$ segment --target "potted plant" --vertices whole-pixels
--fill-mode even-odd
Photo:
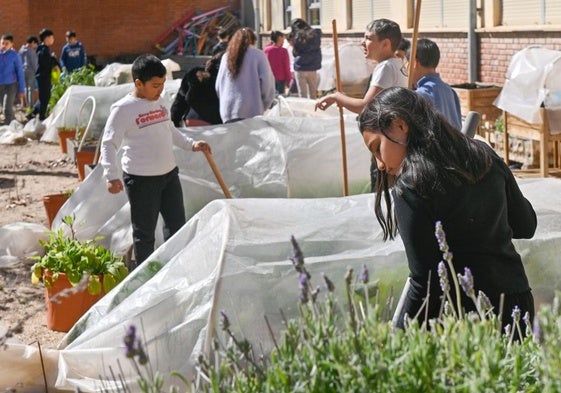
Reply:
[[[98,244],[99,238],[83,241],[76,239],[74,228],[74,217],[65,216],[62,221],[70,230],[70,236],[67,236],[62,228],[55,231],[50,231],[48,239],[39,241],[45,250],[44,255],[32,258],[36,261],[32,267],[32,284],[44,283],[47,307],[47,326],[53,330],[67,332],[86,311],[102,297],[127,276],[128,270],[122,258],[115,255],[108,249]]]

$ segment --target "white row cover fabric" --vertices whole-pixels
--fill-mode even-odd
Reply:
[[[516,53],[512,58],[508,69],[504,86],[495,101],[494,105],[532,124],[543,123],[539,110],[542,105],[546,108],[549,121],[550,133],[556,134],[561,132],[561,52],[537,46],[530,46]]]
[[[65,92],[54,107],[51,113],[42,123],[46,128],[40,140],[44,142],[58,142],[57,127],[85,127],[90,117],[92,106],[89,105],[81,110],[84,103],[89,96],[94,97],[96,105],[91,127],[87,135],[98,139],[102,134],[106,122],[110,112],[111,105],[127,94],[133,91],[134,87],[133,83],[127,83],[118,85],[106,86],[92,86],[72,85]],[[171,102],[180,87],[181,80],[166,80],[164,93]]]
[[[374,69],[374,64],[371,60],[366,59],[361,45],[354,43],[339,45],[339,60],[342,91],[347,94],[363,96],[366,91],[369,79]],[[335,88],[337,83],[335,62],[334,49],[332,44],[327,46],[322,46],[322,68],[318,70],[319,78],[318,91],[328,91]]]
[[[352,267],[357,275],[362,264],[367,264],[372,280],[380,280],[383,295],[387,295],[391,285],[397,297],[407,274],[404,250],[400,240],[383,242],[373,211],[373,194],[362,194],[347,197],[312,199],[238,199],[213,201],[192,218],[176,235],[157,250],[146,264],[135,271],[91,309],[65,338],[61,349],[43,352],[49,386],[65,390],[100,391],[99,375],[107,375],[109,365],[114,369],[118,358],[131,387],[136,388],[135,375],[124,355],[123,337],[128,326],[135,323],[146,342],[148,352],[156,369],[164,373],[175,369],[191,376],[197,356],[208,348],[210,335],[213,329],[219,330],[217,313],[224,308],[237,336],[247,338],[254,344],[268,350],[273,346],[264,321],[266,315],[277,339],[282,328],[279,308],[290,318],[297,315],[298,278],[288,258],[291,253],[289,238],[294,235],[302,249],[307,267],[312,275],[312,284],[323,287],[321,272],[331,278],[337,287],[337,295],[343,305],[343,277],[348,267]],[[561,240],[561,179],[520,179],[521,190],[532,203],[538,215],[538,230],[533,239],[514,241],[523,258],[537,304],[551,300],[554,290],[561,290],[561,270],[559,266],[558,252]],[[26,388],[43,386],[36,347],[11,344],[6,351],[0,351],[0,386],[22,382]]]
[[[343,171],[339,124],[336,118],[280,117],[258,117],[229,124],[181,129],[195,140],[203,139],[210,143],[215,161],[233,198],[309,198],[343,196]],[[98,164],[60,210],[53,223],[53,228],[60,228],[63,216],[75,214],[77,223],[77,237],[87,239],[102,235],[106,246],[119,253],[123,253],[132,243],[128,201],[124,192],[117,194],[109,194],[102,176],[102,167]],[[175,150],[183,191],[187,220],[212,200],[225,197],[203,153]],[[367,193],[370,188],[370,154],[365,146],[354,116],[345,116],[345,129],[349,194]],[[157,230],[157,243],[162,244],[161,231]],[[314,101],[305,100],[312,106]]]

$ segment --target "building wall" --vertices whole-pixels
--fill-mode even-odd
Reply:
[[[475,34],[477,46],[476,53],[476,81],[484,84],[503,85],[511,57],[517,52],[533,44],[556,50],[561,50],[561,2],[557,0],[477,0],[476,27]],[[439,71],[443,79],[452,85],[469,82],[468,69],[469,63],[467,38],[468,34],[469,16],[468,0],[428,0],[422,2],[420,24],[418,36],[432,39],[439,45],[441,52]],[[327,9],[322,15],[323,45],[332,45],[331,10],[336,9],[338,40],[340,44],[347,42],[360,43],[368,19],[390,18],[400,24],[404,36],[410,39],[412,35],[414,2],[409,0],[330,0],[322,0],[321,5]],[[305,19],[305,0],[292,0],[293,18],[301,17]],[[273,12],[271,18],[270,29],[283,29],[282,14]],[[262,30],[263,37],[268,37],[269,32]],[[261,3],[274,0],[257,0]],[[353,16],[360,21],[353,20]]]
[[[240,11],[240,0],[169,0],[151,1],[129,0],[90,0],[86,1],[74,0],[29,0],[22,2],[11,2],[9,9],[5,7],[0,14],[0,24],[3,33],[10,33],[14,35],[15,47],[19,48],[30,34],[37,35],[43,27],[51,28],[56,36],[53,48],[58,57],[65,42],[65,32],[70,29],[77,31],[77,38],[82,41],[88,54],[96,57],[99,64],[109,59],[129,54],[131,55],[148,52],[158,54],[159,50],[155,48],[153,42],[170,28],[178,20],[192,8],[205,11],[228,5],[232,10]]]

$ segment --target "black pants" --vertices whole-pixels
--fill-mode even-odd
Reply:
[[[153,253],[155,240],[155,231],[159,214],[161,213],[164,222],[163,235],[166,241],[185,224],[185,214],[181,184],[178,175],[179,168],[175,167],[170,173],[158,176],[140,176],[123,173],[123,179],[130,206],[131,220],[133,232],[133,246],[137,266]]]
[[[41,121],[45,120],[48,106],[50,100],[51,94],[51,81],[50,77],[48,78],[37,78],[38,90],[38,97],[39,99],[35,106],[33,113],[38,113]]]

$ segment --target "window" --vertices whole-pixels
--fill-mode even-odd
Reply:
[[[310,25],[315,27],[319,27],[321,23],[320,15],[321,5],[321,0],[306,0],[307,8],[307,20]]]
[[[283,18],[284,27],[286,28],[290,27],[291,22],[293,18],[292,17],[292,7],[291,0],[283,0],[283,11],[284,9],[283,16],[284,20]]]
[[[355,1],[352,5],[352,28],[363,32],[368,24],[375,19],[386,18],[392,19],[391,6],[391,0],[372,0],[368,1]]]
[[[420,27],[425,29],[440,28],[467,28],[469,24],[469,2],[465,0],[426,0],[422,2],[420,21]]]

